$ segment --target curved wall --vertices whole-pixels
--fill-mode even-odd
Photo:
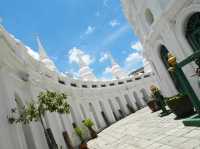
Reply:
[[[16,107],[15,96],[17,95],[23,103],[36,99],[39,92],[47,89],[66,93],[68,96],[68,101],[70,105],[71,113],[67,115],[60,115],[56,113],[46,113],[45,120],[47,127],[51,128],[56,141],[58,145],[66,146],[62,135],[63,131],[67,131],[74,145],[78,145],[79,141],[73,129],[72,124],[81,125],[82,120],[86,118],[90,118],[94,121],[96,130],[99,131],[120,119],[145,106],[148,100],[149,90],[149,84],[155,84],[155,76],[143,76],[140,78],[128,78],[119,80],[107,81],[87,81],[77,80],[67,77],[65,77],[56,72],[53,72],[47,69],[44,65],[27,54],[27,49],[23,43],[16,41],[4,28],[0,27],[0,122],[1,120],[0,129],[0,141],[0,148],[3,149],[11,148],[20,149],[27,149],[27,145],[33,143],[37,149],[47,149],[48,147],[40,124],[36,122],[31,123],[28,127],[22,127],[20,124],[14,125],[9,124],[6,118],[11,108]],[[25,139],[28,133],[31,136],[29,140]],[[10,144],[6,143],[6,140],[10,140]]]

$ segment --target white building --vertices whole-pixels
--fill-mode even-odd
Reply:
[[[168,67],[167,56],[168,52],[172,52],[176,58],[178,63],[185,59],[196,51],[200,49],[200,0],[122,0],[123,7],[125,15],[127,18],[135,33],[139,38],[144,48],[144,56],[151,65],[154,72],[156,74],[157,80],[162,91],[165,96],[171,96],[177,94],[177,92],[181,90],[182,86],[175,75],[168,72]],[[185,75],[197,97],[200,97],[199,87],[197,75],[194,75],[196,70],[197,66],[194,62],[188,64],[182,68]]]
[[[82,62],[80,55],[80,73],[81,79],[78,80],[64,75],[57,70],[53,62],[49,59],[38,37],[37,40],[40,56],[36,60],[30,55],[34,54],[29,47],[26,46],[12,35],[7,32],[1,25],[0,27],[0,149],[46,149],[48,148],[43,131],[40,124],[37,122],[33,122],[29,125],[15,124],[9,124],[7,117],[13,107],[22,107],[31,100],[37,99],[38,93],[46,89],[66,93],[68,96],[68,101],[70,105],[70,109],[71,113],[67,115],[59,115],[56,113],[47,113],[45,119],[47,127],[51,129],[57,144],[67,148],[62,135],[63,131],[67,131],[72,141],[74,146],[78,145],[79,141],[72,127],[72,123],[76,123],[78,126],[86,118],[90,118],[94,121],[96,130],[98,131],[113,123],[122,117],[126,116],[131,113],[130,107],[136,111],[137,110],[145,106],[148,99],[149,91],[149,85],[155,82],[155,76],[143,77],[139,80],[135,80],[135,78],[125,77],[119,77],[119,79],[110,81],[98,81],[95,76],[87,65]],[[115,62],[114,67],[118,68],[114,74],[116,74],[119,70],[119,65]]]

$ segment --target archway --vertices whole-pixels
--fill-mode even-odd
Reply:
[[[197,12],[195,13],[189,18],[187,23],[186,26],[185,32],[185,36],[193,50],[194,51],[200,50],[200,12]]]
[[[110,122],[108,118],[109,117],[103,102],[100,100],[99,103],[101,110],[101,114],[107,126],[111,125],[110,124]]]
[[[112,103],[111,99],[108,99],[108,102],[110,106],[114,116],[115,120],[118,120],[117,114],[116,114],[114,106]]]
[[[86,119],[87,118],[85,110],[82,104],[80,104],[80,108],[84,119]]]
[[[124,97],[127,103],[127,105],[126,105],[128,109],[131,113],[133,113],[137,110],[135,110],[133,105],[128,95],[126,94],[125,93]]]
[[[22,124],[22,128],[25,140],[28,148],[32,149],[36,149],[36,147],[33,136],[32,131],[30,127],[30,125],[26,124]],[[20,115],[23,111],[24,107],[24,105],[21,99],[18,94],[15,93],[15,99],[17,107],[17,110],[18,108]]]
[[[89,103],[89,106],[90,110],[94,117],[97,127],[98,128],[100,128],[101,127],[100,122],[98,118],[97,114],[95,110],[95,108],[94,108],[92,103]]]
[[[73,108],[70,104],[69,109],[70,107],[70,113],[72,120],[72,126],[75,127],[76,126],[78,122]]]
[[[168,58],[169,50],[163,45],[161,45],[160,48],[160,53],[161,59],[166,69],[167,69],[167,71],[170,66],[168,62]],[[177,91],[182,92],[183,90],[177,78],[176,77],[175,73],[170,71],[171,72],[168,71],[171,78],[173,82],[175,87],[176,87]]]
[[[142,93],[143,99],[146,103],[148,102],[149,98],[149,97],[146,90],[143,88],[139,91]]]
[[[133,95],[136,101],[136,105],[138,109],[140,109],[144,106],[143,105],[138,96],[136,92],[134,91],[133,90]]]
[[[126,115],[126,111],[124,107],[122,102],[119,97],[115,97],[116,100],[120,108],[119,110],[118,110],[121,116],[121,117],[125,117]]]

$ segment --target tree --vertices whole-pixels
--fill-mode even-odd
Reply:
[[[58,149],[58,147],[53,137],[52,138],[53,135],[50,129],[51,128],[45,128],[45,125],[43,120],[44,118],[45,112],[49,111],[50,112],[57,112],[60,114],[65,114],[70,112],[69,109],[69,105],[66,99],[67,99],[67,96],[63,93],[59,93],[46,90],[48,91],[41,92],[39,93],[37,101],[32,101],[23,107],[23,109],[19,109],[15,108],[10,111],[13,113],[15,113],[15,117],[9,117],[9,121],[12,123],[19,123],[28,124],[32,122],[33,121],[39,121],[41,124],[44,131],[47,142],[50,149]]]

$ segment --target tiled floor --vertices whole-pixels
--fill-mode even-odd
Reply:
[[[169,115],[161,118],[158,116],[159,112],[151,113],[147,107],[139,111],[114,124],[100,133],[98,138],[88,142],[89,149],[200,149],[200,127],[186,127],[182,124],[182,120],[174,120],[174,114]]]

